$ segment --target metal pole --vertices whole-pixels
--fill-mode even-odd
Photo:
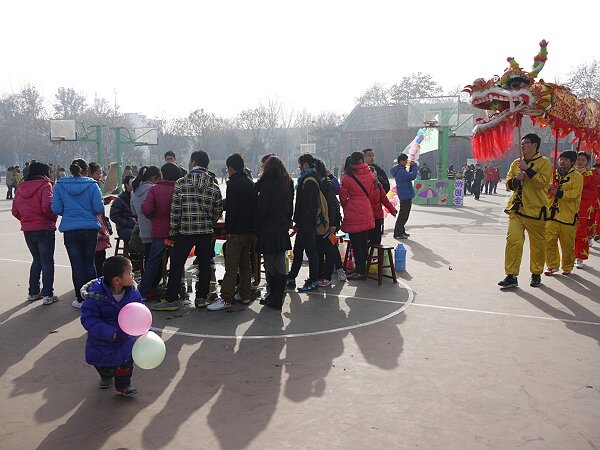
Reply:
[[[115,143],[115,148],[117,163],[117,175],[118,179],[117,182],[118,188],[118,192],[120,192],[122,187],[122,169],[121,138],[121,127],[116,127],[114,128],[116,136]]]
[[[104,169],[103,149],[102,146],[102,138],[101,127],[103,127],[99,125],[94,127],[96,127],[96,137],[95,141],[97,146],[97,155],[98,163],[102,169],[103,171]]]
[[[446,179],[448,171],[448,157],[449,135],[449,127],[443,126],[439,130],[439,154],[438,175],[438,179]]]

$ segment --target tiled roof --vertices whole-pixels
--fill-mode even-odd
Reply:
[[[363,107],[357,105],[345,120],[341,131],[366,131],[389,130],[396,130],[400,128],[406,128],[407,116],[407,105],[400,105],[376,107]]]

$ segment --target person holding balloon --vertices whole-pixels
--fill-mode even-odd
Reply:
[[[132,349],[137,338],[123,330],[123,318],[119,314],[122,309],[133,303],[142,303],[141,295],[135,286],[131,263],[127,258],[120,256],[113,256],[106,260],[102,268],[103,276],[88,283],[82,288],[81,293],[84,300],[81,309],[81,323],[88,333],[87,338],[85,355],[87,363],[94,366],[101,377],[99,387],[103,389],[110,388],[114,382],[115,388],[122,396],[131,396],[136,394],[137,390],[131,386],[131,379],[133,368]],[[152,319],[149,309],[147,317],[141,317],[141,334],[149,330]],[[135,334],[135,330],[127,330]]]

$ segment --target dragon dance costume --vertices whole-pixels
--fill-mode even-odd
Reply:
[[[557,187],[556,195],[551,197],[549,202],[550,216],[546,224],[546,261],[549,269],[557,269],[561,264],[561,259],[558,249],[558,242],[560,242],[562,256],[562,272],[569,272],[573,270],[575,261],[575,239],[577,218],[583,186],[583,176],[573,167],[566,173],[562,174],[560,170],[557,170],[555,176]]]
[[[505,210],[509,217],[505,251],[505,273],[515,276],[519,275],[525,237],[524,231],[527,231],[530,243],[530,272],[537,275],[543,273],[545,261],[545,224],[548,202],[547,189],[552,177],[552,166],[549,159],[536,152],[530,160],[523,160],[529,165],[529,169],[525,172],[525,177],[520,183],[516,178],[520,171],[519,166],[520,158],[512,162],[506,180],[506,189],[513,192]]]
[[[575,258],[583,260],[587,260],[589,255],[589,241],[597,234],[597,230],[595,220],[597,211],[600,207],[600,176],[597,171],[587,168],[580,170],[583,179],[583,188],[576,229],[575,242]]]

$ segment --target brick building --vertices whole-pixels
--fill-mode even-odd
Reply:
[[[342,126],[340,134],[340,153],[343,158],[355,150],[361,151],[366,148],[371,148],[376,152],[376,163],[387,171],[393,166],[397,157],[412,140],[417,132],[418,128],[410,128],[406,127],[407,117],[407,105],[401,105],[374,107],[363,107],[357,105],[348,116]],[[343,160],[339,162],[343,168]]]

